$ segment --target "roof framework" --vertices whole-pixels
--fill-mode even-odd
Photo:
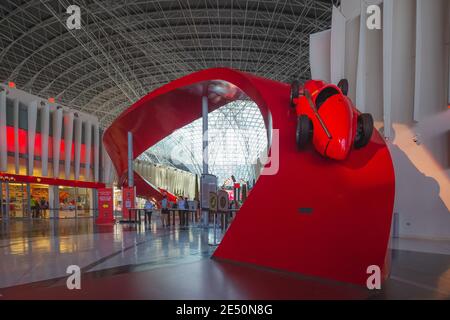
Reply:
[[[57,102],[97,116],[103,128],[107,127],[122,111],[147,93],[164,84],[192,72],[211,67],[230,67],[280,81],[289,81],[294,78],[306,79],[310,77],[308,56],[309,52],[309,34],[327,29],[331,23],[332,0],[107,0],[1,0],[0,5],[0,82],[13,81],[20,88],[43,97],[55,97]],[[225,130],[236,127],[259,130],[263,119],[256,116],[246,122],[241,117],[237,123],[231,108],[223,107],[221,112],[230,112],[219,125]],[[67,30],[66,21],[69,16],[65,11],[73,3],[81,8],[82,24],[80,30]],[[141,156],[153,162],[164,162],[163,151]],[[249,116],[255,111],[249,107]],[[165,147],[175,145],[173,141]],[[235,141],[239,145],[245,141]]]
[[[331,16],[331,0],[273,0],[267,1],[245,0],[160,0],[156,1],[128,0],[84,0],[76,1],[81,8],[82,26],[81,30],[68,30],[66,26],[67,14],[66,9],[74,1],[62,0],[2,0],[0,6],[0,81],[14,81],[18,87],[44,97],[54,97],[63,104],[98,116],[103,127],[109,125],[118,114],[149,91],[183,75],[209,67],[227,66],[282,81],[309,77],[308,56],[309,34],[329,28]]]

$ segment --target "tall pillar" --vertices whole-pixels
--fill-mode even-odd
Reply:
[[[81,151],[82,126],[82,120],[77,116],[79,115],[75,115],[74,124],[74,140],[75,146],[74,167],[74,176],[75,180],[79,180],[80,174]]]
[[[392,78],[392,63],[393,41],[393,24],[394,18],[393,14],[394,8],[394,4],[393,0],[388,0],[383,2],[383,16],[382,14],[383,22],[383,104],[384,136],[387,138],[392,138],[391,125],[392,96],[392,85],[393,87]]]
[[[202,97],[202,136],[203,146],[202,144],[203,150],[203,171],[203,175],[208,174],[209,168],[208,164],[209,160],[208,153],[208,98],[206,95]],[[209,227],[209,210],[202,210],[203,227]],[[205,190],[201,190],[202,193]],[[203,198],[204,194],[203,196],[200,198]]]
[[[71,158],[71,154],[73,141],[73,130],[74,118],[74,114],[73,112],[69,112],[65,114],[64,115],[64,132],[65,154],[65,160],[64,165],[65,163],[65,169],[64,173],[65,179],[70,179]]]
[[[49,217],[52,218],[58,218],[59,216],[59,187],[57,186],[49,186]]]
[[[60,150],[62,130],[62,125],[63,111],[61,107],[57,107],[53,114],[53,175],[54,179],[59,177],[60,159]]]
[[[85,124],[85,157],[86,155],[85,162],[85,180],[88,181],[90,180],[90,171],[91,161],[92,131],[92,124],[88,121],[86,121]]]
[[[203,174],[208,174],[208,168],[209,170],[208,164],[209,160],[208,155],[208,97],[203,95],[202,100],[202,128],[203,150]]]
[[[99,181],[99,174],[100,160],[100,156],[99,152],[100,148],[99,126],[97,122],[95,125],[94,123],[94,181],[97,182]]]
[[[43,104],[41,110],[40,109],[41,115],[41,152],[42,172],[42,176],[46,177],[47,175],[48,177],[48,150],[49,132],[50,116],[50,112],[49,105],[46,103],[41,103]]]
[[[31,176],[34,174],[34,153],[36,129],[37,115],[37,101],[33,101],[29,104],[27,112],[28,126],[27,130],[28,142],[28,161],[27,174]]]
[[[134,173],[133,164],[133,137],[132,132],[128,132],[128,185],[129,187],[133,187],[134,185],[134,178],[133,171]]]
[[[0,87],[0,171],[7,171],[7,147],[6,114],[6,90]]]

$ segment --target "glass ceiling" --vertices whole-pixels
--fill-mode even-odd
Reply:
[[[208,117],[209,128],[208,132],[209,140],[209,173],[216,175],[220,185],[233,174],[237,180],[252,181],[255,177],[255,166],[259,157],[267,152],[267,133],[263,119],[259,109],[253,101],[247,100],[240,100],[229,103],[210,113]],[[153,146],[141,155],[140,159],[171,166],[190,171],[196,174],[201,174],[202,170],[202,119],[200,118],[179,129]]]

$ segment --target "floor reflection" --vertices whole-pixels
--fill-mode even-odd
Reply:
[[[196,226],[163,228],[157,222],[149,228],[144,225],[117,224],[110,226],[96,226],[91,219],[40,221],[10,220],[6,223],[1,222],[0,245],[0,292],[6,298],[54,298],[175,299],[368,299],[450,299],[450,242],[400,239],[391,242],[392,264],[391,276],[380,291],[371,291],[360,287],[356,288],[343,284],[329,284],[328,280],[265,270],[258,268],[209,259],[215,247],[213,228],[207,230]],[[74,264],[81,267],[83,275],[83,285],[90,289],[79,293],[68,293],[65,284],[67,267]],[[216,242],[220,241],[223,233],[216,228]]]
[[[27,220],[11,220],[7,222],[1,222],[0,243],[0,288],[65,276],[67,266],[75,264],[81,267],[83,272],[96,271],[121,266],[143,266],[147,269],[165,265],[177,264],[195,261],[209,257],[215,247],[211,245],[212,233],[198,227],[181,228],[174,226],[168,229],[163,229],[156,222],[150,227],[144,225],[118,224],[107,226],[96,226],[91,218],[84,219],[42,220],[35,221]],[[216,236],[220,239],[221,233]]]

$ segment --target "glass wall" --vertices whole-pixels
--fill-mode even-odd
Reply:
[[[29,216],[28,208],[26,184],[9,182],[0,182],[1,196],[0,200],[1,204],[0,208],[1,212],[0,218],[6,218],[8,217],[13,218],[25,218]]]
[[[30,184],[31,196],[30,201],[31,206],[32,216],[38,218],[49,218],[49,189],[48,185],[36,184]]]
[[[76,198],[77,200],[76,192],[76,188],[72,187],[66,187],[60,186],[59,189],[59,218],[75,218],[76,216]]]
[[[86,188],[67,187],[61,186],[54,188],[44,184],[29,184],[29,194],[26,183],[9,182],[3,181],[0,184],[0,219],[11,218],[45,218],[56,217],[63,218],[94,217],[94,189]],[[54,202],[55,208],[50,204]]]
[[[77,188],[77,202],[76,200],[77,217],[92,217],[93,215],[93,208],[91,207],[92,199],[92,189],[84,188]]]
[[[28,200],[26,184],[18,183],[8,183],[9,193],[9,217],[14,218],[25,218],[29,217],[28,207],[28,203],[27,198]]]
[[[91,217],[93,216],[92,199],[92,189],[86,188],[65,187],[59,186],[59,218]]]

